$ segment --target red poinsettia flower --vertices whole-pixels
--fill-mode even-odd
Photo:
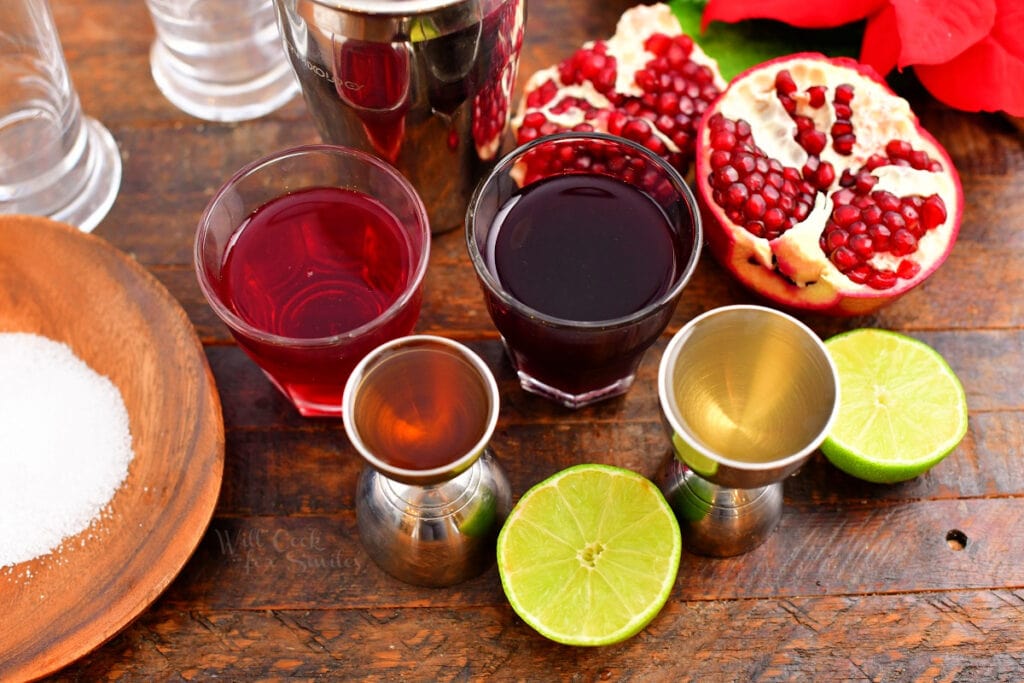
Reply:
[[[1016,116],[1024,116],[1024,13],[1024,3],[1019,0],[856,0],[832,3],[803,0],[709,0],[703,15],[704,27],[712,21],[734,22],[757,18],[778,20],[801,28],[826,28],[866,19],[860,59],[882,73],[912,67],[921,83],[938,99],[953,107],[969,111],[1003,111]]]

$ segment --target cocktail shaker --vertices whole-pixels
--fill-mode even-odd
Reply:
[[[425,203],[434,233],[461,226],[470,194],[480,178],[496,161],[509,117],[525,21],[525,0],[275,0],[280,30],[309,111],[324,141],[364,149],[389,161],[411,181]]]

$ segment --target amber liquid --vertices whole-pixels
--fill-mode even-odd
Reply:
[[[394,467],[412,470],[424,470],[445,467],[472,450],[485,434],[490,414],[491,400],[487,385],[477,369],[455,352],[443,346],[431,347],[414,347],[398,351],[373,368],[362,381],[354,407],[355,426],[367,449],[381,460]]]

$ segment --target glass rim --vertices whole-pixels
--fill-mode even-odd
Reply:
[[[488,290],[513,309],[549,326],[579,330],[604,330],[624,327],[646,318],[680,294],[695,272],[703,246],[703,230],[700,212],[693,192],[679,171],[659,155],[640,144],[619,136],[593,131],[565,131],[536,138],[517,147],[500,159],[490,172],[478,183],[469,201],[465,226],[465,239],[471,261],[478,276],[485,284]],[[624,316],[594,321],[582,321],[563,318],[544,313],[521,302],[509,293],[486,265],[476,243],[474,227],[476,213],[485,189],[521,156],[539,145],[574,139],[597,140],[627,147],[647,158],[663,170],[683,198],[692,217],[694,238],[691,253],[675,283],[657,298],[640,309]]]
[[[442,336],[427,334],[413,334],[393,339],[376,347],[360,360],[346,381],[342,399],[342,416],[346,433],[352,445],[364,460],[379,472],[400,482],[416,482],[439,481],[464,471],[484,453],[495,431],[500,412],[500,393],[494,374],[480,356],[464,344]],[[404,348],[429,348],[438,346],[445,347],[465,362],[472,366],[481,380],[490,400],[487,422],[480,438],[466,451],[445,465],[427,469],[415,469],[394,466],[381,459],[367,447],[356,425],[355,410],[356,397],[363,382],[370,372],[383,362],[395,351]]]
[[[198,224],[193,245],[193,264],[202,293],[218,318],[235,330],[262,343],[291,348],[320,348],[329,347],[367,333],[397,316],[419,289],[425,277],[431,245],[431,230],[425,206],[410,181],[389,163],[366,152],[345,146],[322,143],[289,147],[263,156],[243,166],[219,187],[205,207]],[[238,181],[272,164],[288,159],[312,154],[353,158],[372,165],[395,181],[411,199],[419,227],[423,233],[423,245],[420,251],[410,248],[412,256],[420,256],[419,261],[399,296],[378,316],[350,330],[325,337],[292,337],[265,331],[251,324],[228,307],[216,292],[203,267],[203,248],[210,230],[210,216],[213,210]]]
[[[736,304],[712,308],[691,319],[672,336],[659,361],[657,384],[660,411],[675,434],[685,435],[687,445],[711,461],[736,470],[755,472],[768,472],[784,468],[802,460],[818,448],[831,429],[838,414],[839,402],[839,383],[838,372],[821,338],[807,325],[791,315],[770,307],[753,304]],[[836,397],[829,415],[813,440],[798,451],[778,459],[762,462],[743,461],[723,456],[708,448],[680,418],[681,411],[672,386],[674,370],[682,347],[697,327],[712,318],[737,313],[754,313],[773,316],[800,330],[821,354],[829,368]]]

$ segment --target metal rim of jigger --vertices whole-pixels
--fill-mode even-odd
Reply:
[[[440,483],[449,480],[465,471],[483,455],[496,427],[499,413],[500,396],[495,378],[489,368],[479,356],[463,344],[436,335],[410,335],[392,340],[377,347],[359,362],[347,380],[342,399],[343,422],[351,443],[367,465],[389,479],[405,484],[423,486]],[[455,352],[460,358],[474,367],[485,386],[489,399],[488,422],[480,438],[466,453],[446,465],[430,469],[418,470],[395,467],[378,458],[364,443],[356,427],[354,411],[356,395],[364,378],[374,366],[399,349],[421,346],[442,345]]]

